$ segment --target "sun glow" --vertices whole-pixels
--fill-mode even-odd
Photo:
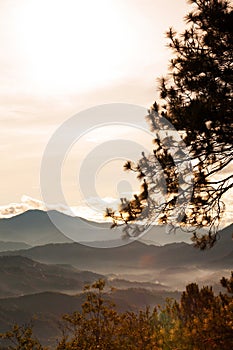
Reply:
[[[31,1],[25,0],[19,7],[16,14],[16,28],[20,49],[26,58],[27,72],[37,88],[41,89],[45,92],[67,93],[106,85],[111,80],[122,76],[122,66],[125,62],[124,52],[127,52],[128,63],[135,58],[134,54],[138,49],[135,41],[131,38],[138,35],[128,25],[120,10],[113,1],[102,0],[98,1],[62,0],[58,1],[52,0]]]

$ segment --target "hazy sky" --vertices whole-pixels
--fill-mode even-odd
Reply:
[[[172,53],[166,48],[165,32],[171,25],[179,31],[183,28],[183,17],[190,9],[185,0],[55,0],[0,0],[0,43],[1,47],[0,62],[0,79],[1,165],[1,193],[0,206],[13,202],[20,203],[23,194],[40,200],[40,168],[42,155],[47,143],[57,128],[71,116],[90,107],[106,103],[122,102],[135,104],[149,108],[156,97],[156,79],[167,72],[168,61]],[[112,196],[111,184],[105,186],[98,180],[100,196]],[[78,203],[79,198],[71,198],[72,204]],[[72,193],[67,185],[67,197]]]

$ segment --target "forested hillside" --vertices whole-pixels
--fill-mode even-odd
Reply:
[[[105,350],[127,349],[160,350],[178,349],[183,350],[209,350],[216,349],[227,350],[232,349],[233,345],[233,272],[230,278],[222,278],[221,283],[225,290],[217,295],[213,293],[211,285],[200,288],[196,283],[188,284],[179,301],[171,299],[167,301],[164,307],[157,305],[154,309],[146,308],[142,310],[119,312],[109,293],[105,292],[105,281],[101,279],[84,287],[84,302],[79,310],[63,316],[61,323],[61,335],[55,346],[49,348],[59,350],[71,350],[75,349],[90,350],[98,349]],[[47,349],[34,337],[31,325],[13,325],[11,330],[0,334],[1,344],[1,349],[25,350],[29,349],[40,350]]]

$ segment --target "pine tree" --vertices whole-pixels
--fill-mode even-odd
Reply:
[[[147,116],[151,129],[155,132],[154,149],[151,155],[145,156],[136,164],[126,162],[125,169],[136,172],[139,179],[143,179],[147,187],[148,194],[147,198],[140,199],[140,195],[130,200],[124,199],[124,206],[120,208],[118,213],[108,210],[107,215],[113,218],[113,226],[123,223],[126,235],[135,236],[142,232],[142,226],[134,225],[138,219],[150,222],[155,218],[161,223],[177,223],[180,228],[193,228],[193,240],[196,246],[202,249],[213,246],[218,237],[217,231],[219,223],[225,208],[222,197],[233,187],[233,174],[228,171],[233,159],[233,149],[232,145],[233,135],[232,123],[233,107],[233,75],[232,71],[233,61],[233,10],[229,1],[221,0],[190,0],[189,3],[194,7],[186,17],[187,30],[178,35],[171,27],[167,35],[170,42],[169,46],[174,55],[170,63],[170,72],[168,77],[159,79],[160,100],[159,105],[155,102]],[[185,162],[176,140],[171,137],[168,142],[160,137],[158,131],[164,120],[162,117],[166,118],[179,132],[189,151],[189,155],[192,160],[193,170],[192,195],[188,206],[180,209],[180,215],[174,215],[174,209],[180,205],[181,195],[185,197],[185,192],[190,191],[189,179],[178,173],[177,162],[174,162],[174,156],[171,152],[172,147],[177,147],[180,153],[180,163]],[[154,195],[156,191],[165,196],[165,200],[161,202]],[[208,234],[203,235],[201,228],[208,227]],[[181,187],[186,188],[180,193]]]

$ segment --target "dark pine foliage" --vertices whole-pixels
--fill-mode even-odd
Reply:
[[[115,225],[123,224],[125,234],[129,236],[135,236],[141,233],[155,217],[161,223],[168,223],[174,228],[179,227],[193,230],[192,238],[196,246],[202,249],[212,247],[218,238],[217,229],[224,210],[223,196],[233,187],[233,175],[228,171],[233,158],[232,135],[233,95],[232,91],[233,77],[232,69],[233,63],[233,13],[232,6],[229,1],[217,0],[189,0],[192,10],[185,18],[187,30],[178,35],[171,27],[167,35],[169,42],[169,46],[174,55],[170,62],[170,72],[167,77],[159,79],[160,105],[155,102],[147,116],[151,129],[155,134],[155,146],[152,154],[148,156],[144,154],[138,164],[126,163],[125,169],[136,171],[139,179],[143,179],[144,189],[147,185],[147,195],[135,195],[132,200],[121,199],[121,205],[118,212],[108,211],[107,216],[111,216]],[[170,135],[162,137],[160,131],[165,129],[164,120],[168,120],[180,134],[188,148],[192,166],[192,180],[187,171],[187,158],[182,153],[182,145]],[[188,206],[184,195],[192,191]],[[208,228],[207,234],[203,234],[200,229],[204,227]],[[178,156],[170,151],[176,147]],[[186,165],[181,177],[182,163]],[[159,200],[159,193],[163,195],[164,200]],[[138,219],[146,225],[137,224]]]

